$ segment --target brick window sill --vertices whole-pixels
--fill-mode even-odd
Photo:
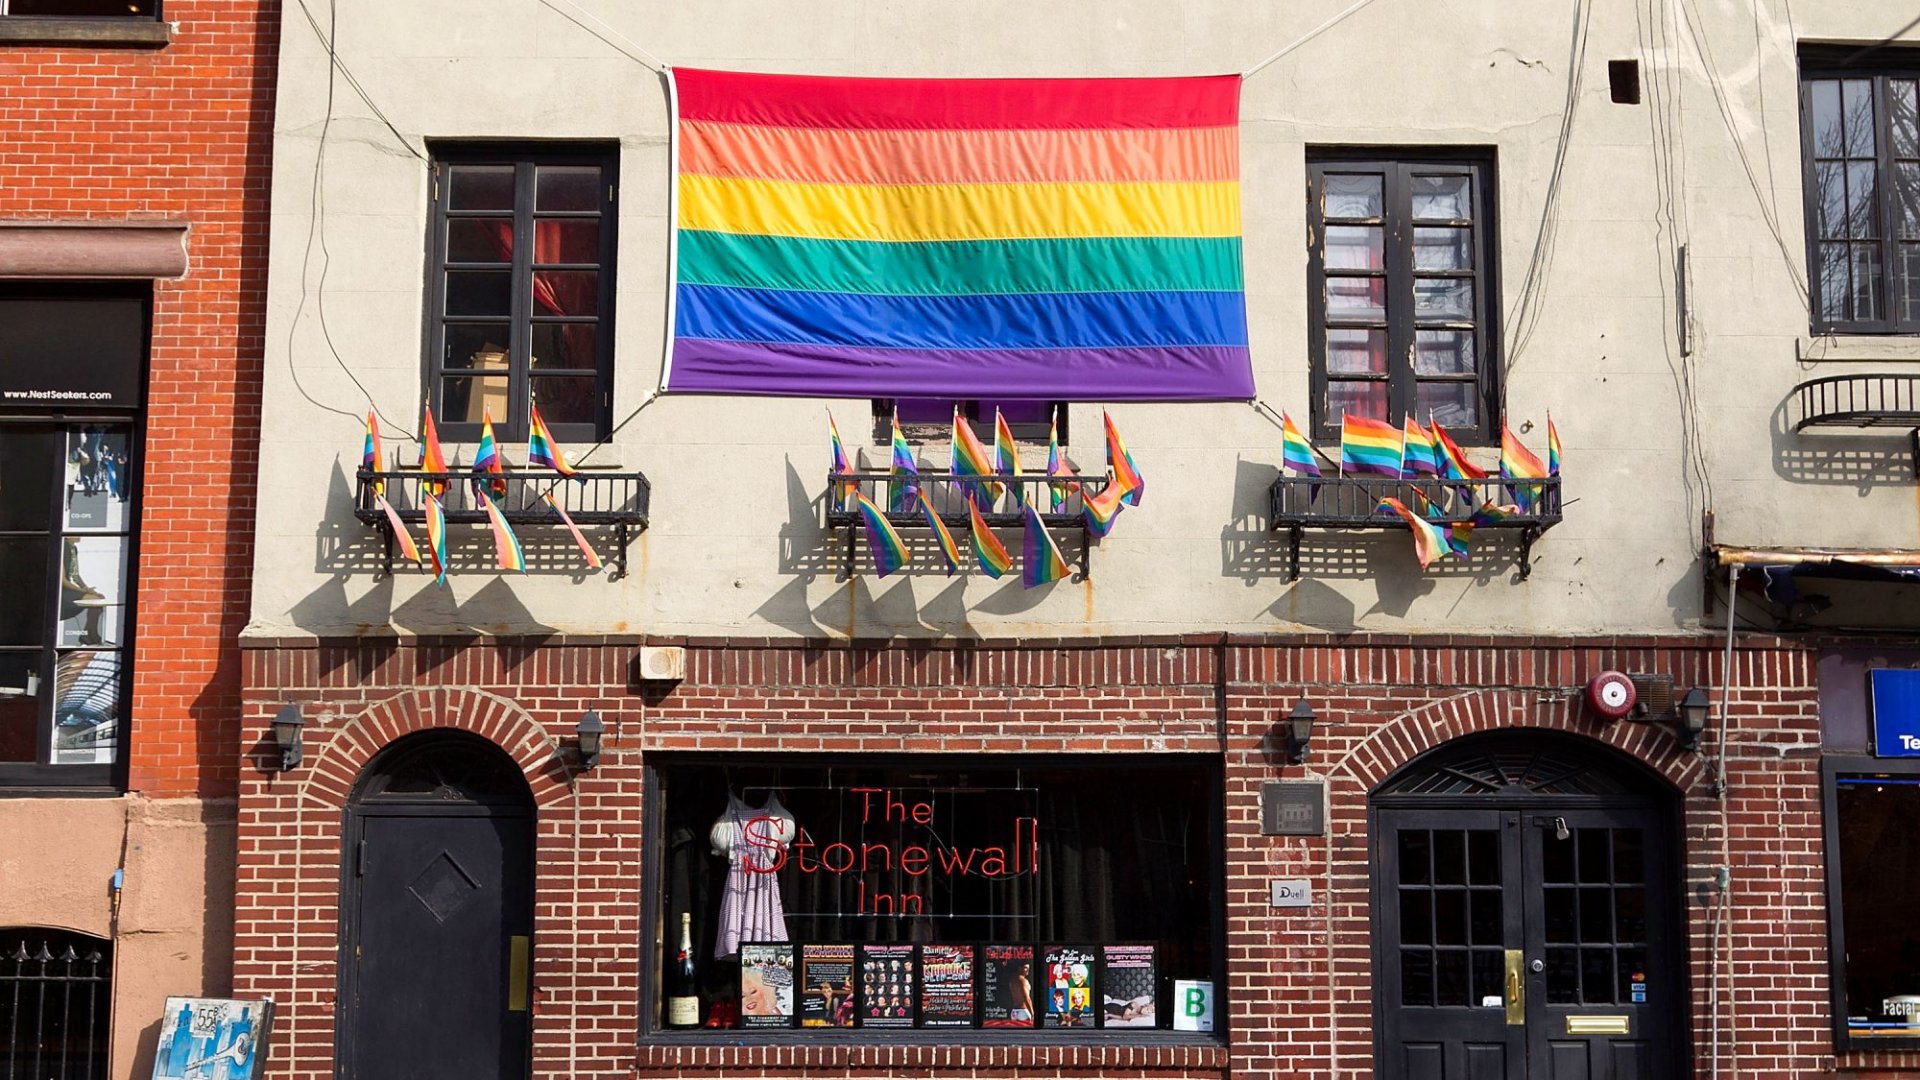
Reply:
[[[11,17],[0,16],[0,46],[65,46],[89,48],[159,49],[171,44],[172,25],[154,19],[138,18],[89,18]]]
[[[852,1033],[842,1037],[820,1033],[691,1032],[684,1035],[662,1034],[638,1046],[634,1068],[637,1074],[733,1073],[771,1069],[844,1070],[1046,1070],[1106,1074],[1142,1071],[1225,1072],[1229,1055],[1225,1043],[1215,1036],[1130,1034],[1096,1037],[1075,1033],[1069,1041],[1054,1041],[1042,1032],[1020,1038],[984,1031],[943,1033],[921,1030],[890,1038]]]

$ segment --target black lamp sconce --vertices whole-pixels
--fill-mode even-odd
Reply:
[[[280,772],[290,771],[302,762],[301,733],[304,721],[299,705],[291,702],[283,705],[270,724],[272,737],[280,753]]]
[[[1284,720],[1276,723],[1270,735],[1272,745],[1284,753],[1286,761],[1290,764],[1303,764],[1306,758],[1314,732],[1316,716],[1306,697],[1301,697]]]
[[[1702,688],[1695,686],[1676,705],[1670,718],[1677,741],[1688,752],[1698,752],[1711,707],[1708,696]]]
[[[588,711],[581,718],[576,727],[579,761],[581,771],[591,770],[597,765],[603,749],[605,726],[600,716],[595,711]]]

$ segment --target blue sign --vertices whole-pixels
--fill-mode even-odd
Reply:
[[[1878,669],[1870,672],[1871,684],[1871,704],[1874,732],[1874,751],[1876,757],[1920,757],[1920,670],[1898,669]]]

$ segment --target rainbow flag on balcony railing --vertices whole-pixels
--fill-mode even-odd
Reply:
[[[1242,275],[1238,135],[1239,76],[1123,79],[902,79],[753,74],[680,68],[671,72],[676,106],[677,213],[674,335],[665,382],[668,391],[830,397],[953,397],[1118,401],[1229,400],[1253,397]]]

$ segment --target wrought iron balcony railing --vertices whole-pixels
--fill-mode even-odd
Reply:
[[[1105,476],[1054,481],[1042,474],[1024,474],[1019,478],[997,477],[997,482],[1008,488],[1017,485],[1057,543],[1062,543],[1064,534],[1079,533],[1076,580],[1086,580],[1088,573],[1088,526],[1083,511],[1085,496],[1100,493],[1109,481]],[[855,564],[857,535],[863,526],[859,511],[836,496],[839,486],[850,483],[886,512],[887,519],[901,532],[933,532],[917,506],[903,512],[889,509],[892,486],[902,480],[889,472],[861,472],[842,474],[828,473],[825,524],[827,528],[844,530],[844,566],[849,577]],[[953,534],[959,548],[967,549],[970,523],[966,494],[967,486],[983,482],[948,472],[921,472],[913,483]],[[982,512],[983,521],[992,529],[1023,527],[1025,514],[1008,490]],[[1058,484],[1064,499],[1059,511],[1051,510],[1052,485]],[[1074,560],[1074,553],[1063,550],[1063,555]]]
[[[1519,536],[1518,575],[1523,581],[1529,576],[1531,544],[1546,530],[1561,521],[1562,495],[1560,476],[1524,481],[1508,481],[1497,477],[1469,480],[1397,480],[1380,477],[1328,477],[1321,479],[1283,475],[1271,487],[1272,530],[1288,532],[1289,546],[1288,581],[1299,579],[1300,549],[1306,530],[1408,530],[1408,526],[1398,515],[1380,508],[1381,499],[1393,496],[1418,512],[1411,490],[1416,488],[1445,513],[1434,520],[1436,525],[1465,524],[1483,503],[1508,506],[1516,502],[1508,487],[1527,486],[1540,492],[1529,510],[1476,526],[1473,544],[1498,531]]]
[[[577,480],[546,471],[502,474],[506,492],[498,500],[507,521],[514,526],[565,526],[542,496],[548,493],[581,528],[613,527],[617,543],[612,555],[617,578],[626,574],[626,551],[633,533],[648,528],[651,484],[642,473],[580,472]],[[376,473],[363,469],[357,473],[355,516],[360,522],[377,527],[384,539],[385,572],[391,573],[395,542],[385,516],[374,501],[374,484],[378,482],[403,523],[424,526],[425,514],[422,485],[432,482],[446,485],[440,500],[449,524],[487,523],[488,518],[471,485],[475,474],[467,470],[436,473],[397,470]]]
[[[1798,415],[1794,423],[1795,432],[1812,427],[1893,427],[1920,428],[1920,374],[1853,374],[1819,378],[1799,384],[1794,391]]]

